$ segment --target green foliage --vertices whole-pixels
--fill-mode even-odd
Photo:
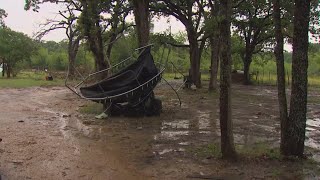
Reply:
[[[6,11],[0,8],[0,28],[1,26],[4,27],[5,25],[5,24],[3,20],[6,16],[7,18],[7,13],[5,12]]]
[[[17,64],[26,61],[30,61],[30,58],[34,51],[36,46],[34,41],[23,33],[12,31],[11,29],[7,28],[0,28],[0,55],[5,61],[10,68],[11,73],[15,76],[18,71],[17,66]]]
[[[47,66],[47,59],[49,55],[48,51],[49,50],[43,47],[40,47],[36,53],[31,57],[31,66],[34,67],[41,67],[43,68]]]

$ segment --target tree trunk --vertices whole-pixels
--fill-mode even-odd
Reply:
[[[286,147],[286,142],[289,137],[287,137],[287,132],[286,134],[288,117],[287,105],[286,90],[285,77],[284,56],[284,39],[282,31],[281,16],[281,9],[280,0],[273,0],[274,15],[273,13],[274,18],[275,34],[276,44],[274,52],[276,58],[277,72],[277,76],[278,98],[279,108],[281,127],[281,136],[280,149],[282,154],[284,154],[284,147]]]
[[[192,29],[187,29],[188,39],[190,45],[189,49],[190,59],[190,67],[191,71],[188,72],[192,74],[189,74],[190,78],[191,76],[192,83],[194,83],[197,88],[201,88],[201,81],[200,66],[200,62],[201,54],[200,50],[196,36],[196,32]]]
[[[141,47],[145,46],[149,44],[150,23],[149,14],[149,1],[151,0],[133,0],[133,4],[134,8],[133,7],[134,12],[136,27],[136,31],[137,31],[139,47]]]
[[[76,77],[75,76],[75,55],[73,53],[69,52],[69,58],[68,56],[69,60],[69,76],[72,78]]]
[[[231,116],[231,63],[232,65],[231,56],[231,33],[230,29],[231,21],[231,15],[232,11],[231,7],[232,1],[230,0],[221,0],[221,16],[223,19],[220,25],[221,47],[221,51],[220,74],[220,118],[221,140],[221,147],[222,157],[228,159],[236,159],[237,156],[234,145],[233,132],[232,133],[233,126]]]
[[[306,124],[307,102],[307,92],[308,78],[307,74],[308,66],[308,34],[309,26],[310,4],[310,0],[295,0],[294,15],[293,51],[292,56],[292,87],[290,105],[290,110],[287,130],[288,134],[285,145],[282,150],[283,154],[287,156],[294,156],[303,157],[304,150],[305,132]]]
[[[11,67],[7,62],[6,69],[7,78],[11,78],[11,72],[12,68]]]
[[[81,37],[79,35],[74,41],[74,36],[70,36],[69,41],[68,49],[69,65],[69,73],[70,77],[74,78],[75,74],[75,62],[78,51],[79,50],[80,42]]]
[[[84,34],[86,37],[88,41],[91,52],[92,51],[95,61],[95,66],[97,71],[100,71],[105,69],[108,68],[108,63],[105,61],[104,54],[101,28],[100,25],[100,14],[98,11],[98,2],[96,1],[84,0],[81,1],[83,7],[82,16],[82,23],[84,27]],[[106,78],[104,77],[108,74],[107,72],[103,74],[102,73],[101,78]]]
[[[2,77],[4,77],[6,72],[6,65],[4,61],[3,62],[3,66]]]
[[[75,67],[74,69],[75,61],[75,56],[72,50],[72,41],[69,40],[68,51],[69,67],[69,76],[72,78],[74,78],[75,74],[74,71],[75,73]]]
[[[216,37],[210,38],[211,56],[210,76],[209,89],[209,91],[215,91],[217,88],[217,79],[218,71],[219,61],[220,43],[219,36],[214,36]]]
[[[110,60],[111,54],[111,53],[113,46],[114,42],[117,38],[116,34],[112,34],[114,35],[110,35],[112,36],[110,37],[106,52],[106,55],[109,60]]]
[[[252,60],[252,53],[251,53],[247,51],[245,55],[243,60],[244,70],[244,85],[249,85],[251,84],[250,73],[250,67]]]

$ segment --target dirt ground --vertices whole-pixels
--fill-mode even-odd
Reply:
[[[218,114],[218,94],[209,94],[206,89],[196,90],[181,90],[182,107],[173,92],[166,86],[162,84],[155,91],[156,96],[163,101],[163,113],[158,117],[129,118],[123,117],[113,117],[103,120],[94,120],[94,114],[86,114],[80,113],[81,109],[92,105],[92,103],[79,98],[63,87],[40,87],[21,89],[0,89],[0,175],[3,179],[136,179],[319,179],[320,165],[310,160],[303,161],[297,160],[285,161],[277,158],[276,152],[279,145],[279,122],[278,117],[276,91],[275,87],[233,85],[233,95],[232,104],[235,142],[240,154],[238,162],[227,162],[219,158],[219,148],[220,136]],[[309,158],[320,162],[320,94],[319,89],[312,89],[309,96],[306,149]]]

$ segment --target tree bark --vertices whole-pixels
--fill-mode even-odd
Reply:
[[[251,84],[250,73],[250,67],[252,60],[252,53],[247,50],[246,51],[243,61],[244,69],[244,85],[249,85]]]
[[[191,70],[189,76],[191,77],[192,81],[195,85],[197,88],[201,88],[201,79],[200,68],[200,64],[201,54],[197,39],[196,33],[193,29],[189,28],[191,29],[187,29],[188,40],[190,45],[189,49],[190,59],[190,66]]]
[[[277,72],[277,78],[278,96],[279,110],[281,130],[281,136],[280,149],[282,155],[285,151],[284,148],[288,138],[289,138],[286,132],[287,128],[288,114],[287,105],[286,90],[285,77],[284,56],[284,37],[282,32],[281,15],[281,9],[280,0],[273,0],[273,4],[274,12],[273,14],[274,18],[275,34],[276,44],[274,52],[276,58]]]
[[[88,41],[90,49],[94,55],[96,70],[99,71],[103,70],[109,67],[107,62],[105,60],[103,47],[102,34],[100,24],[100,14],[98,11],[98,2],[94,1],[86,0],[82,0],[81,2],[83,7],[82,16],[83,16],[82,23],[84,27],[84,34],[86,37]],[[100,77],[104,79],[106,75],[107,77],[107,72]]]
[[[111,56],[111,52],[114,44],[113,42],[117,39],[117,35],[113,33],[110,37],[106,52],[106,55],[109,60]]]
[[[6,68],[6,72],[7,78],[11,78],[11,72],[12,68],[11,68],[10,64],[7,63]]]
[[[74,37],[72,36],[70,36],[68,48],[68,52],[69,66],[69,74],[71,78],[72,76],[72,79],[75,75],[75,62],[78,51],[80,44],[80,37],[78,37],[74,40],[73,41]]]
[[[220,45],[220,41],[219,36],[215,35],[217,36],[210,38],[211,56],[210,76],[209,89],[209,91],[215,91],[217,88],[217,79],[218,71],[219,61]]]
[[[133,8],[135,19],[137,35],[138,35],[138,39],[139,47],[141,47],[145,46],[149,44],[150,23],[149,14],[149,4],[150,0],[132,0],[134,8]]]
[[[303,157],[304,150],[305,132],[306,124],[307,102],[307,95],[308,77],[307,73],[308,67],[308,44],[309,36],[308,38],[310,7],[310,0],[295,0],[294,13],[294,25],[293,42],[292,65],[292,87],[290,103],[290,110],[287,130],[288,136],[286,136],[286,142],[283,147],[282,152],[285,156],[294,156]]]
[[[222,157],[228,159],[236,159],[237,156],[234,145],[233,132],[232,133],[233,127],[231,116],[231,63],[232,65],[231,58],[231,33],[230,29],[231,23],[231,15],[232,11],[231,7],[232,1],[230,0],[221,0],[221,16],[223,19],[220,24],[221,46],[221,51],[220,74],[220,118],[221,140],[221,147]]]

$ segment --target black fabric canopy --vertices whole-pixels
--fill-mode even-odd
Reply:
[[[126,68],[119,72],[97,83],[90,86],[80,88],[80,91],[83,96],[87,98],[104,98],[121,94],[131,90],[146,82],[158,74],[158,70],[155,65],[153,58],[151,54],[151,48],[147,47],[140,55],[137,60]],[[144,94],[149,93],[155,87],[145,88],[142,92],[140,90],[136,96],[140,96]],[[125,101],[123,97],[119,97],[117,101]]]

